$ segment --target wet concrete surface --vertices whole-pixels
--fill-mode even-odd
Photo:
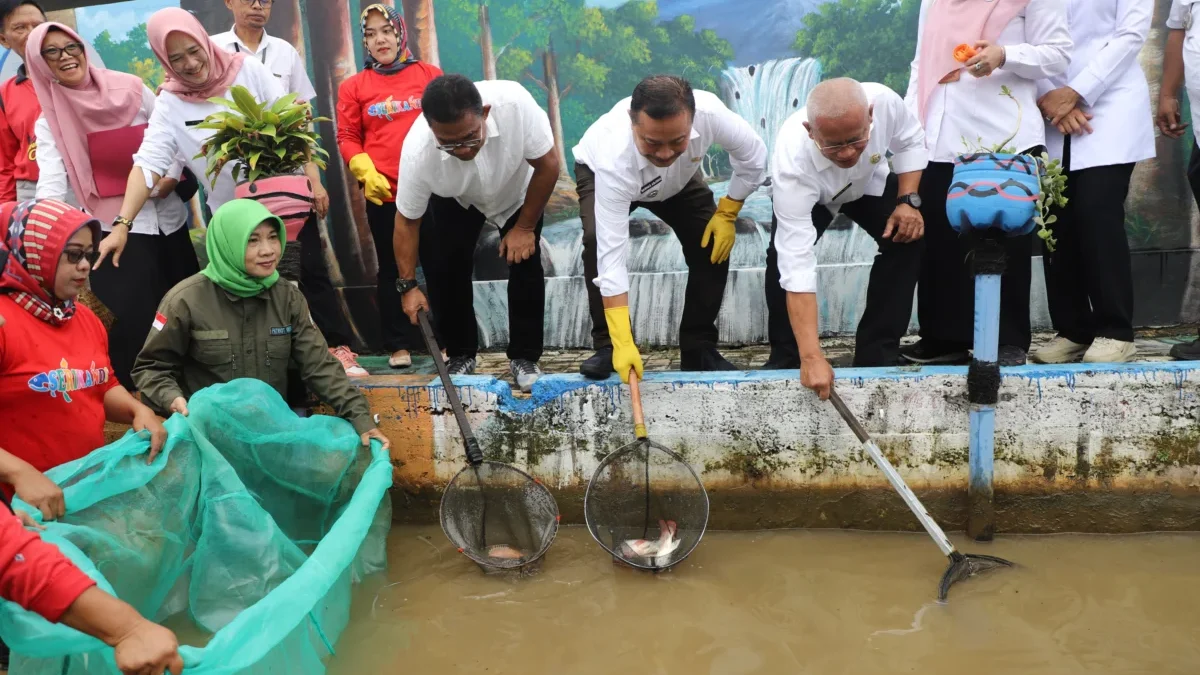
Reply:
[[[593,674],[625,673],[738,675],[756,673],[976,675],[986,673],[1065,675],[1079,673],[1194,673],[1200,660],[1200,587],[1195,583],[1200,534],[1001,536],[988,545],[951,537],[964,551],[1002,556],[1020,565],[956,584],[944,606],[934,602],[946,561],[925,535],[821,531],[709,532],[691,557],[669,572],[656,575],[616,567],[582,527],[563,527],[538,576],[515,580],[487,576],[451,546],[437,527],[398,526],[391,531],[389,571],[357,588],[351,621],[328,671],[333,675],[384,673]]]

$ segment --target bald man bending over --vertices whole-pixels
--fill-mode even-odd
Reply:
[[[773,156],[773,232],[767,258],[766,293],[772,354],[766,368],[800,368],[803,384],[827,399],[833,372],[822,354],[818,339],[817,284],[815,244],[837,213],[845,214],[874,238],[880,248],[870,274],[864,312],[857,331],[854,366],[893,366],[899,359],[899,343],[909,324],[923,247],[923,222],[917,188],[928,159],[922,126],[896,93],[883,85],[842,78],[822,82],[810,94],[805,108],[794,113],[781,127]]]

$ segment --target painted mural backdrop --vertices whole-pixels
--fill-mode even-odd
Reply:
[[[509,79],[521,82],[546,107],[566,170],[550,205],[542,243],[548,280],[546,335],[549,346],[586,347],[590,328],[582,275],[580,223],[571,172],[571,149],[592,121],[628,94],[646,73],[673,73],[688,77],[696,87],[716,92],[773,147],[777,129],[822,78],[840,76],[885,83],[903,95],[915,46],[918,0],[587,0],[394,0],[407,17],[417,57],[476,79]],[[1158,141],[1158,159],[1139,166],[1130,196],[1127,233],[1135,254],[1139,324],[1156,325],[1195,320],[1200,302],[1195,209],[1183,174],[1191,135],[1183,142]],[[276,0],[269,31],[294,43],[307,60],[322,114],[331,113],[337,85],[362,67],[358,12],[373,0]],[[357,184],[336,161],[325,174],[334,206],[322,229],[335,284],[342,288],[346,310],[363,342],[376,344],[378,326],[373,287],[376,262]],[[632,283],[635,331],[641,342],[673,344],[687,273],[679,245],[668,229],[645,210],[633,214]],[[733,343],[762,342],[766,333],[762,286],[771,210],[769,186],[749,198],[742,213],[720,325],[722,340]],[[849,222],[838,222],[818,245],[822,330],[828,333],[852,333],[862,309],[875,243]],[[145,20],[155,9],[177,3],[173,0],[135,0],[75,10],[73,19],[110,66],[140,75],[152,87],[163,77],[146,44]],[[484,345],[497,346],[507,342],[505,267],[497,255],[498,235],[493,231],[482,237],[476,253],[476,303]],[[1155,0],[1155,26],[1140,59],[1156,97],[1169,0]],[[229,29],[230,17],[220,0],[179,0],[214,32]],[[701,166],[715,193],[724,194],[729,176],[728,157],[717,147]],[[1034,318],[1036,327],[1049,327],[1039,266],[1035,267]],[[326,148],[335,153],[333,124],[321,128]]]

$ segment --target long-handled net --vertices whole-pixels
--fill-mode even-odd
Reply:
[[[418,317],[427,346],[436,366],[447,397],[462,434],[469,464],[456,475],[444,492],[440,507],[440,518],[443,531],[459,551],[490,573],[524,569],[541,559],[552,543],[557,533],[560,516],[554,497],[542,483],[523,471],[504,463],[484,460],[478,442],[471,429],[460,399],[450,377],[426,313],[422,310]]]
[[[687,558],[700,542],[706,530],[709,514],[709,499],[702,482],[694,470],[680,455],[649,439],[644,422],[637,378],[631,373],[630,386],[637,440],[604,457],[589,483],[584,502],[585,519],[591,535],[617,561],[639,569],[658,571],[672,567]]]

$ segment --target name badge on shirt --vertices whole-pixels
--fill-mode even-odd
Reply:
[[[292,325],[286,325],[288,326],[276,327],[270,327],[270,336],[283,336],[290,335],[293,331]]]

